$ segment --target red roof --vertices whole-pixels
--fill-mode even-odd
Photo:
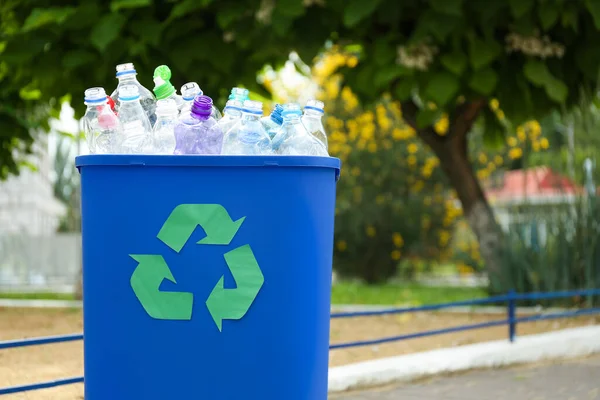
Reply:
[[[499,185],[493,185],[486,190],[486,195],[489,200],[511,200],[523,198],[547,198],[568,196],[582,193],[582,189],[569,179],[554,172],[548,167],[537,167],[532,169],[507,171],[503,175]]]

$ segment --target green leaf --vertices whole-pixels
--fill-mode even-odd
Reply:
[[[185,16],[194,12],[204,7],[212,2],[214,0],[184,0],[184,1],[177,3],[173,8],[169,17],[169,19],[173,19]]]
[[[483,137],[484,145],[493,150],[498,150],[504,146],[505,142],[505,129],[500,123],[495,115],[491,112],[486,112],[484,115],[484,135]]]
[[[277,0],[277,7],[281,14],[291,17],[297,17],[302,15],[306,12],[302,0]]]
[[[42,97],[42,92],[36,86],[33,82],[20,89],[19,94],[20,98],[26,101],[38,100]]]
[[[547,30],[553,26],[557,22],[559,14],[559,6],[555,0],[543,2],[539,6],[538,15],[543,29]]]
[[[467,64],[467,58],[464,53],[455,51],[456,52],[444,54],[440,59],[442,65],[446,67],[450,71],[457,75],[461,75],[465,69]]]
[[[75,8],[71,7],[52,7],[48,8],[34,8],[25,21],[23,26],[22,31],[27,32],[41,27],[53,23],[61,24],[71,15],[75,12]]]
[[[456,76],[448,72],[439,72],[430,79],[425,90],[425,94],[429,100],[430,99],[440,106],[445,106],[457,93],[460,87],[459,82]]]
[[[482,40],[478,38],[473,38],[470,42],[469,56],[472,67],[476,70],[488,65],[500,55],[502,51],[502,46],[497,42],[493,40]]]
[[[600,30],[600,1],[596,0],[586,0],[585,4],[592,17],[594,21],[594,24],[597,30]]]
[[[461,23],[462,19],[453,15],[443,14],[430,10],[425,12],[419,23],[419,32],[415,32],[418,34],[426,31],[432,33],[441,43],[445,40],[449,34],[453,32]]]
[[[401,101],[407,100],[411,97],[412,93],[415,83],[413,79],[409,78],[407,79],[403,79],[396,85],[394,93],[396,98]]]
[[[110,6],[111,12],[119,11],[120,9],[124,9],[137,8],[149,6],[152,4],[152,0],[112,0]]]
[[[84,65],[92,62],[97,59],[97,55],[91,52],[84,50],[73,50],[66,53],[62,59],[62,65],[67,69],[73,69]]]
[[[474,90],[481,94],[489,95],[493,92],[496,87],[498,81],[498,77],[496,72],[491,68],[485,68],[474,73],[469,82],[469,87]]]
[[[240,19],[245,11],[246,7],[243,3],[237,2],[233,4],[230,4],[224,9],[220,11],[217,15],[217,21],[219,25],[222,29],[226,29],[234,22]],[[273,16],[275,19],[275,14]]]
[[[512,13],[515,18],[519,18],[523,16],[532,9],[534,4],[534,0],[509,0],[509,5]],[[551,1],[557,1],[553,0]]]
[[[112,13],[106,15],[99,20],[92,30],[90,36],[90,41],[99,51],[104,52],[110,43],[114,41],[118,37],[123,26],[126,21],[126,17],[117,13]]]
[[[145,17],[133,19],[128,25],[128,30],[133,33],[138,37],[140,42],[148,43],[156,47],[160,46],[159,45],[162,32],[163,25],[161,23],[149,16],[145,16]]]
[[[344,10],[343,20],[345,27],[353,27],[361,21],[371,15],[377,8],[381,1],[382,0],[373,0],[369,1],[361,0],[349,0],[347,5]]]
[[[41,53],[48,42],[46,39],[39,37],[22,37],[18,39],[8,42],[2,54],[2,61],[10,63],[20,64],[28,62],[34,57]]]
[[[423,129],[434,124],[442,115],[442,111],[438,109],[433,110],[426,108],[418,111],[416,119],[417,124],[417,128]]]
[[[404,67],[393,64],[377,69],[375,73],[374,84],[376,88],[384,89],[395,79],[401,76],[407,76],[411,71]]]
[[[433,10],[443,13],[452,15],[461,16],[462,14],[461,5],[462,7],[463,0],[430,0],[430,5]]]
[[[548,79],[549,74],[546,64],[540,61],[534,60],[530,60],[525,64],[523,72],[526,78],[536,86],[543,86]]]
[[[548,81],[545,85],[545,89],[548,97],[558,103],[563,103],[566,101],[568,94],[568,88],[566,84],[560,80],[553,77],[551,77],[552,79]]]

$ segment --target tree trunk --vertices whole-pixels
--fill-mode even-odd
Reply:
[[[468,144],[467,135],[479,113],[485,105],[484,100],[470,102],[466,102],[456,108],[456,112],[451,117],[449,130],[446,136],[439,136],[431,127],[423,129],[417,129],[416,124],[417,107],[412,103],[403,104],[403,114],[406,121],[416,129],[420,138],[432,149],[439,159],[441,167],[447,176],[461,203],[464,215],[478,240],[481,256],[485,264],[493,291],[504,291],[510,288],[502,267],[502,253],[504,244],[503,235],[486,198],[468,156]]]

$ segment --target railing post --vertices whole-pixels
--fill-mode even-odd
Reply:
[[[509,338],[510,342],[514,342],[516,333],[516,293],[514,289],[511,289],[508,293],[508,299],[507,304],[508,312]]]

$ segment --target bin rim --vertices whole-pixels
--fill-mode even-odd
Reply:
[[[303,167],[331,168],[335,170],[335,179],[338,180],[340,175],[341,162],[339,158],[331,157],[305,156],[245,156],[223,155],[150,155],[104,154],[78,155],[75,160],[76,168],[92,166],[128,166],[137,167],[141,166],[180,167]]]

